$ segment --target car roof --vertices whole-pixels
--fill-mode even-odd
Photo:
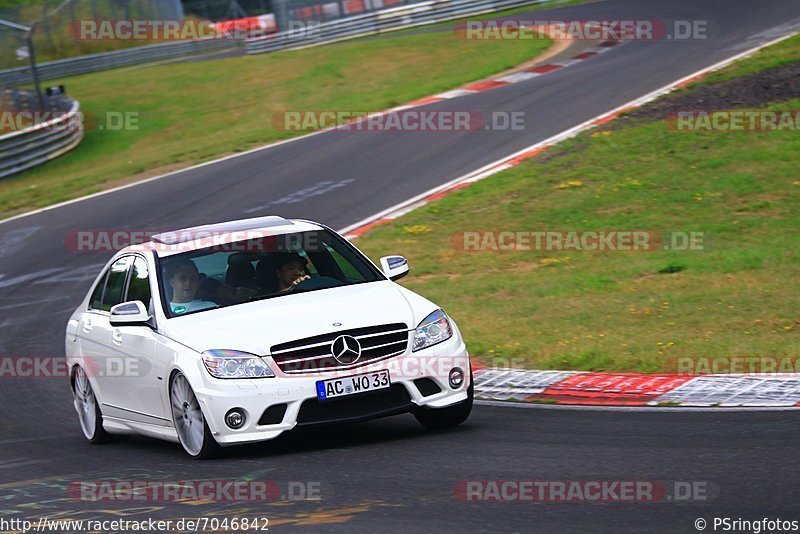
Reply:
[[[164,257],[180,253],[206,248],[213,245],[222,245],[262,237],[324,229],[324,226],[310,221],[295,219],[286,219],[277,215],[222,222],[174,230],[153,235],[148,243],[128,247],[125,252],[145,249],[152,250],[159,256]]]

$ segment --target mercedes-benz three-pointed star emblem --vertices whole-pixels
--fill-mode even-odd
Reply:
[[[348,335],[341,335],[334,340],[331,346],[331,353],[338,362],[343,365],[350,365],[357,362],[361,355],[361,346],[357,339]]]

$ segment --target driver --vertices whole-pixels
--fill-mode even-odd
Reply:
[[[312,278],[306,274],[305,267],[307,260],[299,254],[294,252],[283,252],[275,255],[273,259],[275,268],[275,272],[278,283],[278,291],[282,292],[289,291],[302,281]]]
[[[171,274],[169,278],[169,283],[172,289],[172,297],[170,303],[171,311],[176,314],[180,314],[218,306],[214,302],[196,299],[196,295],[199,285],[200,278],[198,270],[194,262],[188,259],[180,259],[170,266],[171,270]]]

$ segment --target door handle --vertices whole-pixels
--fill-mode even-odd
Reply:
[[[122,338],[122,334],[120,330],[115,328],[112,332],[112,339],[115,344],[121,344],[123,339]]]
[[[85,333],[90,333],[92,329],[92,324],[91,319],[87,317],[83,320],[82,325],[82,331]]]

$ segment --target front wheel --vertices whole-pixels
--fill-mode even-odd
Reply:
[[[110,436],[103,427],[102,420],[102,415],[95,395],[88,377],[85,372],[81,367],[77,367],[75,371],[73,385],[74,405],[78,415],[82,431],[87,440],[95,444],[104,443],[110,440]]]
[[[469,416],[472,409],[474,397],[474,387],[471,381],[467,391],[468,398],[456,405],[438,409],[420,407],[414,410],[413,414],[419,423],[430,429],[435,429],[446,428],[456,426],[464,422]]]
[[[204,417],[198,401],[187,379],[181,372],[173,377],[170,388],[170,398],[173,421],[181,446],[192,457],[198,459],[206,459],[214,456],[219,451],[219,446],[210,431]]]

